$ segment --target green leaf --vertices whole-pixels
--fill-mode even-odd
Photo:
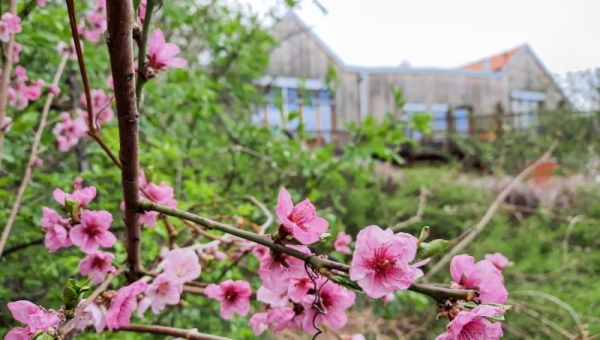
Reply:
[[[356,282],[352,281],[348,275],[344,273],[339,273],[341,274],[333,274],[329,276],[328,276],[330,280],[347,288],[355,292],[362,294],[364,294],[363,290],[362,289]]]

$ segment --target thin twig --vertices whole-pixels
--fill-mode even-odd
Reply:
[[[454,256],[474,240],[479,234],[488,224],[496,212],[501,206],[504,201],[516,186],[524,180],[529,175],[534,171],[539,164],[548,160],[554,151],[557,145],[556,139],[551,145],[544,155],[535,162],[522,171],[519,175],[515,177],[509,185],[501,192],[488,209],[486,213],[465,238],[448,251],[448,253],[429,270],[424,278],[429,279],[449,262],[453,256]]]
[[[106,38],[110,59],[113,78],[119,130],[120,150],[119,156],[122,167],[122,181],[125,209],[127,262],[129,269],[129,281],[135,281],[141,269],[141,228],[138,203],[140,190],[139,181],[139,117],[137,109],[135,90],[135,76],[133,64],[133,48],[132,44],[133,18],[134,11],[132,1],[107,0],[107,29]]]
[[[87,71],[86,71],[84,58],[77,26],[77,17],[75,11],[75,7],[74,0],[66,0],[67,5],[72,36],[82,79],[84,90],[86,97],[86,105],[88,117],[88,135],[96,141],[109,157],[114,164],[121,169],[121,164],[110,148],[106,144],[101,137],[101,136],[94,120],[94,115],[92,103],[91,93]]]
[[[25,190],[31,179],[33,170],[38,154],[38,150],[43,132],[46,126],[46,122],[50,107],[55,95],[49,91],[42,112],[38,128],[35,135],[31,148],[30,154],[23,178],[21,182],[9,217],[3,231],[0,241],[0,257],[1,257],[13,224],[19,211]],[[59,82],[68,59],[68,53],[64,53],[58,67],[52,82],[52,86],[57,86]]]
[[[429,195],[429,191],[425,187],[421,187],[420,190],[419,200],[419,204],[418,209],[415,215],[408,219],[404,221],[398,223],[390,228],[395,232],[396,232],[413,224],[421,221],[423,216],[427,201],[427,196]]]
[[[4,58],[4,63],[2,69],[2,74],[0,84],[0,124],[3,124],[7,112],[8,100],[8,91],[12,70],[15,39],[15,33],[9,33],[9,40],[6,46]],[[4,129],[0,129],[0,174],[2,170],[2,158],[4,146],[4,137],[6,132]],[[17,8],[17,0],[10,0],[9,5],[8,12],[16,16]]]
[[[574,340],[577,339],[577,336],[573,335],[563,328],[549,319],[545,317],[541,314],[525,306],[520,304],[513,301],[513,304],[525,314],[529,315],[531,317],[535,320],[540,322],[548,326],[556,331],[560,333],[568,339]],[[545,332],[549,335],[555,335],[551,332]]]
[[[583,217],[582,215],[578,215],[574,217],[573,217],[570,222],[567,229],[564,240],[563,241],[563,262],[565,265],[568,261],[568,245],[571,233],[576,223],[580,221]]]
[[[514,291],[510,293],[513,295],[524,295],[542,298],[551,302],[561,307],[570,313],[577,325],[581,333],[583,339],[586,337],[586,333],[585,328],[580,318],[578,313],[567,303],[563,301],[552,295],[543,292],[537,291]]]
[[[227,338],[198,332],[196,329],[187,330],[170,327],[161,326],[155,325],[150,325],[130,324],[130,325],[122,327],[114,332],[119,332],[124,331],[142,333],[147,333],[164,335],[191,340],[232,340],[231,338]]]

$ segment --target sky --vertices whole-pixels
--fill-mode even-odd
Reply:
[[[319,0],[329,13],[324,13],[309,0],[304,0],[301,9],[295,12],[348,64],[363,66],[396,66],[406,60],[414,67],[454,67],[528,43],[551,72],[559,75],[588,68],[600,67],[600,0],[369,0]],[[260,12],[265,11],[274,0],[244,0]]]

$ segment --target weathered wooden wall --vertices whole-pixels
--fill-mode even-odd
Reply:
[[[270,64],[266,75],[292,77],[302,77],[318,79],[323,79],[327,72],[328,64],[334,62],[327,54],[321,46],[294,20],[288,20],[283,22],[274,29],[273,34],[280,41],[280,45],[272,51]]]
[[[506,113],[511,109],[511,91],[533,91],[546,93],[545,109],[554,109],[565,99],[539,64],[529,51],[519,57],[508,73],[501,77],[479,77],[450,70],[430,71],[393,70],[361,69],[344,66],[333,53],[307,30],[311,29],[293,19],[281,23],[272,31],[281,44],[273,50],[269,67],[265,75],[299,78],[303,77],[322,80],[326,77],[328,65],[332,65],[337,71],[341,83],[335,98],[336,128],[342,128],[345,122],[362,120],[361,115],[370,114],[380,117],[395,110],[391,89],[393,84],[403,89],[405,102],[431,105],[436,104],[446,104],[452,109],[463,107],[470,107],[475,115],[489,115],[495,113],[499,104]],[[360,90],[361,86],[367,92],[361,96]],[[363,85],[358,84],[362,74]]]

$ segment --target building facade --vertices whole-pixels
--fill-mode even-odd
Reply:
[[[435,131],[469,132],[486,124],[486,120],[477,118],[501,114],[510,115],[512,124],[518,129],[532,124],[539,110],[552,110],[568,104],[567,99],[546,68],[529,45],[525,44],[504,52],[455,68],[415,68],[402,66],[377,68],[348,65],[333,51],[294,13],[290,13],[271,30],[280,43],[272,52],[269,67],[259,84],[270,88],[272,100],[255,114],[254,121],[270,125],[283,125],[290,130],[298,123],[284,123],[279,108],[283,108],[285,114],[298,110],[307,131],[332,131],[343,130],[345,122],[359,122],[369,114],[381,119],[386,113],[398,112],[406,118],[413,112],[430,112],[433,117]],[[334,69],[338,80],[335,93],[329,93],[326,84],[327,74]],[[392,86],[402,89],[405,103],[401,109],[395,107]]]

